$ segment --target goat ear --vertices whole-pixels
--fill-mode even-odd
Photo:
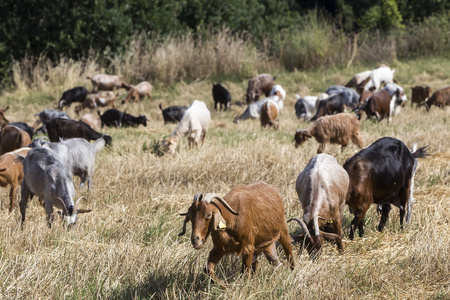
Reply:
[[[308,132],[310,131],[304,130],[303,133],[303,135],[307,137],[307,138],[311,138],[313,136]]]
[[[226,227],[226,222],[224,218],[222,216],[220,212],[220,211],[216,210],[218,211],[214,211],[214,215],[213,220],[214,218],[213,222],[214,230],[219,231],[223,231],[225,230],[227,226]]]

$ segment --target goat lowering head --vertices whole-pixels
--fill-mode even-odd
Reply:
[[[220,231],[226,229],[226,223],[218,206],[211,202],[211,200],[216,199],[228,210],[234,215],[239,215],[239,213],[234,211],[224,199],[217,194],[209,193],[204,196],[200,193],[198,193],[194,196],[194,200],[187,213],[181,214],[185,219],[183,225],[183,229],[179,236],[185,235],[186,229],[186,225],[190,220],[192,224],[191,244],[197,250],[201,248],[212,230]]]
[[[297,148],[303,144],[306,141],[313,136],[307,131],[309,130],[297,130],[294,136],[295,146]]]

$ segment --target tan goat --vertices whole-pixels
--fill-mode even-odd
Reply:
[[[277,104],[270,100],[263,104],[261,111],[260,122],[261,120],[261,127],[266,128],[267,126],[272,127],[274,127],[277,131],[279,128],[279,119],[278,121],[279,110]]]
[[[122,99],[122,104],[128,103],[131,99],[137,102],[142,98],[146,96],[148,96],[151,100],[152,96],[152,91],[153,87],[149,82],[145,81],[144,81],[135,86],[132,86],[127,96],[123,101]]]

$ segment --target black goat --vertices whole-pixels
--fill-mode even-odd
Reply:
[[[225,111],[230,108],[231,104],[231,96],[229,91],[224,87],[220,84],[215,84],[213,83],[212,91],[214,102],[214,109],[217,110],[217,104],[220,103],[220,110],[222,110],[222,106],[223,106]]]
[[[176,123],[180,122],[180,121],[184,115],[185,111],[187,110],[187,106],[171,106],[164,109],[162,108],[161,104],[159,104],[159,108],[161,109],[164,121],[164,124],[171,123]]]
[[[111,146],[112,142],[111,136],[102,134],[94,130],[88,125],[84,122],[57,118],[47,123],[47,129],[49,138],[51,142],[59,142],[62,137],[62,139],[77,138],[83,138],[89,141],[96,140],[100,138],[104,139],[107,145]]]
[[[137,126],[140,124],[147,126],[147,119],[144,115],[140,115],[136,117],[126,113],[126,111],[122,112],[116,109],[110,109],[106,111],[101,115],[99,111],[98,114],[101,120],[101,126],[114,127],[124,127]]]
[[[86,99],[88,94],[88,90],[84,87],[79,86],[74,88],[73,88],[64,92],[60,99],[58,103],[58,109],[63,109],[64,106],[70,107],[70,105],[74,102],[78,102],[83,103]]]

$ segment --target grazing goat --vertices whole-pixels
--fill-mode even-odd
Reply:
[[[96,117],[92,114],[86,114],[79,120],[89,125],[92,129],[97,130],[100,128],[100,119]]]
[[[261,127],[266,128],[267,126],[272,127],[274,127],[277,131],[279,128],[279,121],[278,119],[279,111],[278,107],[276,103],[270,100],[265,103],[264,103],[261,111],[261,115],[260,119],[261,123]]]
[[[161,104],[159,104],[159,107],[162,113],[164,121],[164,124],[171,123],[176,123],[180,122],[184,115],[188,107],[186,106],[171,106],[164,109],[163,109]]]
[[[98,109],[98,107],[110,107],[115,108],[115,106],[114,102],[116,98],[116,94],[114,92],[110,91],[104,91],[97,93],[88,95],[84,102],[83,101],[80,105],[76,106],[74,110],[77,115],[79,114],[81,110],[87,108],[91,110]]]
[[[92,76],[92,78],[88,76],[87,79],[90,79],[92,83],[93,87],[92,93],[96,93],[100,90],[113,91],[115,92],[117,89],[124,88],[128,91],[131,87],[132,86],[122,80],[119,76],[115,75],[99,74],[95,74],[97,75]]]
[[[46,142],[41,138],[36,138],[29,146],[33,148],[38,147],[46,147],[54,151],[72,174],[80,178],[80,186],[83,187],[85,182],[87,181],[88,190],[91,190],[92,184],[92,179],[95,168],[95,161],[96,153],[105,147],[105,141],[102,137],[92,144],[85,139],[81,138],[74,138],[55,143]]]
[[[58,102],[58,109],[59,109],[63,110],[64,106],[70,107],[73,102],[78,102],[83,103],[86,99],[88,94],[88,90],[84,87],[79,86],[66,91],[65,91]]]
[[[242,259],[242,273],[249,273],[251,266],[254,273],[257,269],[258,263],[258,257],[262,252],[271,264],[280,265],[275,245],[275,241],[279,240],[292,270],[294,266],[294,261],[287,224],[284,215],[284,206],[278,188],[260,181],[249,185],[238,185],[223,197],[213,193],[203,195],[199,193],[195,195],[194,200],[187,213],[181,214],[186,216],[183,225],[183,229],[179,236],[184,235],[186,231],[186,225],[190,220],[192,224],[191,245],[197,250],[203,247],[208,236],[211,235],[214,246],[209,255],[206,272],[213,280],[220,282],[214,274],[214,268],[223,256],[229,254],[240,255]]]
[[[195,99],[186,111],[182,119],[169,138],[168,138],[162,142],[162,148],[165,153],[174,154],[178,142],[183,136],[187,136],[189,148],[191,148],[195,145],[197,149],[200,141],[202,145],[211,121],[210,112],[204,102]]]
[[[0,187],[6,187],[11,184],[11,188],[9,196],[10,198],[10,205],[9,212],[11,213],[14,208],[14,202],[15,194],[18,184],[22,182],[23,178],[23,171],[22,164],[15,162],[16,153],[26,156],[28,151],[32,148],[25,147],[14,151],[6,153],[0,156]]]
[[[312,116],[316,114],[317,110],[317,107],[320,101],[326,99],[330,95],[323,93],[318,96],[306,96],[302,98],[297,94],[295,95],[297,99],[297,101],[295,104],[295,112],[298,119],[303,118],[305,122],[310,120]]]
[[[382,120],[386,117],[388,117],[387,122],[390,123],[396,111],[398,113],[397,107],[401,105],[402,101],[400,97],[400,90],[397,90],[394,94],[392,98],[387,90],[381,90],[372,96],[364,103],[361,106],[356,112],[358,120],[359,118],[360,120],[362,111],[365,111],[367,115],[367,118],[375,118],[378,122]]]
[[[411,107],[412,109],[414,103],[416,103],[416,109],[421,106],[425,104],[427,99],[430,97],[432,90],[430,86],[424,86],[426,87],[420,86],[413,86],[415,87],[411,87],[412,94],[411,95]]]
[[[110,109],[106,111],[101,115],[99,111],[98,114],[101,120],[101,126],[114,127],[130,127],[139,126],[141,123],[143,126],[147,126],[147,119],[144,115],[140,115],[136,117],[129,114],[125,112],[121,112],[115,109]]]
[[[320,145],[317,150],[317,153],[321,153],[324,151],[326,143],[338,144],[342,145],[341,149],[343,150],[348,144],[350,140],[361,149],[363,147],[363,143],[360,132],[358,119],[353,115],[345,113],[346,114],[340,114],[322,117],[313,123],[305,130],[297,130],[294,137],[296,149],[313,136]]]
[[[8,105],[5,109],[1,108],[0,109],[0,127],[2,127],[8,124],[9,123],[8,118],[7,120],[4,114],[9,108],[9,107]]]
[[[342,222],[344,214],[345,204],[345,200],[349,184],[349,176],[343,167],[338,163],[334,157],[326,154],[318,154],[311,159],[297,178],[295,188],[303,210],[303,219],[290,219],[298,221],[304,232],[303,235],[293,238],[296,240],[305,241],[305,246],[310,254],[321,249],[324,237],[336,241],[339,252],[343,253],[344,249],[342,243]],[[326,227],[331,227],[334,233],[324,232]]]
[[[367,101],[370,97],[374,95],[375,94],[371,91],[363,91],[358,101],[358,105],[359,107],[366,102],[367,102]],[[360,108],[356,108],[355,111],[356,111]]]
[[[318,105],[316,114],[310,119],[310,121],[314,121],[323,116],[328,115],[332,115],[337,113],[341,113],[345,111],[344,97],[345,97],[343,92],[339,92],[341,93],[331,95],[326,99],[320,101]]]
[[[94,140],[98,140],[99,138],[103,138],[107,145],[111,146],[112,142],[111,136],[102,134],[97,132],[84,122],[71,120],[61,119],[54,119],[47,124],[48,136],[51,142],[58,142],[62,139],[79,138],[83,138],[89,141]]]
[[[12,122],[8,125],[14,126],[21,129],[29,134],[31,140],[34,137],[35,133],[35,132],[34,128],[30,126],[24,122]]]
[[[16,160],[22,162],[24,176],[22,184],[21,194],[20,209],[22,217],[22,226],[25,221],[27,205],[28,201],[35,195],[44,200],[44,207],[46,211],[48,224],[50,228],[54,214],[54,206],[63,210],[60,212],[68,226],[75,226],[77,219],[77,213],[84,213],[92,211],[90,210],[78,209],[78,202],[85,197],[80,197],[74,204],[75,189],[72,180],[70,171],[63,164],[56,153],[49,149],[44,147],[40,147],[29,150],[26,157],[16,153]]]
[[[358,105],[358,101],[360,97],[358,93],[353,89],[349,88],[339,85],[335,85],[328,88],[325,93],[331,96],[332,95],[337,94],[341,94],[343,98],[343,104],[347,107],[353,109],[357,107]]]
[[[394,70],[392,70],[388,67],[382,67],[380,68],[374,69],[370,74],[368,78],[369,79],[365,85],[364,86],[364,90],[370,90],[374,89],[374,92],[378,91],[381,87],[382,82],[383,83],[387,84],[388,83],[392,83],[393,81],[393,76],[395,72],[395,68]]]
[[[447,86],[447,87],[436,90],[429,99],[425,101],[427,111],[429,111],[431,107],[433,104],[439,107],[440,108],[444,108],[444,106],[449,105],[450,105],[450,86]]]
[[[219,102],[220,106],[220,110],[222,110],[222,106],[223,106],[225,111],[229,109],[231,105],[231,96],[229,91],[224,87],[220,84],[216,84],[212,83],[212,93],[214,101],[214,109],[217,110],[217,105]]]
[[[400,210],[400,225],[403,225],[404,214],[407,207],[406,223],[409,223],[411,214],[413,198],[414,183],[414,179],[417,163],[417,158],[423,158],[427,156],[426,147],[423,147],[416,150],[416,146],[410,151],[404,143],[397,139],[389,137],[385,137],[376,141],[368,147],[360,151],[344,163],[344,169],[348,172],[350,181],[346,202],[350,209],[355,216],[351,224],[349,239],[353,240],[356,228],[358,228],[360,237],[364,236],[364,220],[366,212],[372,203],[377,204],[382,207],[382,215],[377,230],[382,231],[388,218],[389,212],[391,208],[390,204],[397,206]]]
[[[350,81],[348,81],[345,85],[345,87],[351,88],[355,88],[359,86],[361,83],[367,79],[372,71],[373,70],[367,70],[360,73],[355,74]]]
[[[7,125],[0,129],[0,155],[7,153],[26,146],[31,143],[31,139],[28,133],[21,129],[15,126]]]
[[[284,106],[283,100],[276,95],[275,95],[257,101],[257,102],[249,104],[244,113],[234,118],[233,122],[237,124],[238,123],[242,120],[246,120],[250,118],[254,119],[258,119],[260,118],[262,106],[268,101],[270,100],[277,104],[279,111],[281,111]]]
[[[261,74],[249,80],[246,95],[246,100],[247,104],[258,101],[260,96],[263,94],[268,97],[274,85],[274,81],[276,78],[269,74]]]
[[[128,103],[131,99],[134,101],[138,102],[141,98],[147,97],[151,99],[152,97],[152,91],[153,87],[149,82],[145,81],[144,81],[135,86],[131,86],[131,87],[128,94],[126,98],[122,100],[122,104]]]

